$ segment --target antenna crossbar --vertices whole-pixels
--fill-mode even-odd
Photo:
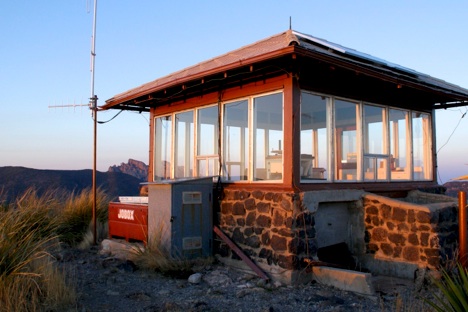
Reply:
[[[72,108],[77,107],[86,107],[84,106],[88,107],[90,106],[89,102],[88,104],[73,104],[57,105],[49,105],[48,108],[61,108],[74,107]]]

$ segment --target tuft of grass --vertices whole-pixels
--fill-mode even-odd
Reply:
[[[93,225],[89,224],[87,231],[83,234],[81,241],[77,246],[79,249],[84,250],[89,248],[93,245],[94,241]],[[97,240],[101,240],[108,237],[108,222],[103,222],[98,219],[97,221],[96,228],[96,232]]]
[[[435,311],[442,312],[463,312],[468,311],[468,270],[463,267],[460,263],[457,263],[456,270],[451,271],[444,269],[441,270],[442,275],[442,279],[433,279],[433,282],[439,291],[439,294],[433,294],[435,301],[427,300],[426,301]]]
[[[39,196],[35,189],[28,189],[14,201],[7,203],[4,199],[4,190],[0,190],[0,312],[13,311],[61,311],[76,308],[76,294],[72,284],[65,274],[58,269],[50,253],[60,249],[62,242],[73,246],[86,240],[86,232],[89,232],[92,216],[92,193],[89,189],[77,194],[72,194],[56,190],[48,191]],[[107,209],[109,198],[99,189],[97,195],[97,221],[102,235],[106,235]]]
[[[43,305],[47,310],[62,311],[75,306],[76,304],[77,297],[72,280],[66,276],[66,274],[51,263],[50,258],[46,258],[41,261],[36,263],[37,265],[35,269],[40,272],[46,277],[45,284],[42,289],[42,292],[45,298]]]
[[[31,311],[56,310],[64,306],[69,306],[74,300],[74,290],[65,280],[63,276],[55,267],[48,250],[56,247],[57,241],[55,235],[58,222],[54,210],[56,203],[53,192],[49,192],[39,197],[34,190],[28,190],[14,202],[0,211],[0,311]]]
[[[80,244],[89,230],[92,219],[93,195],[92,190],[86,189],[77,195],[73,193],[64,199],[60,214],[57,232],[61,241],[73,246]],[[107,216],[109,199],[102,190],[98,189],[97,191],[96,204],[96,223],[103,227],[107,222]],[[102,235],[106,235],[106,231],[101,231]],[[101,236],[102,238],[106,236]]]
[[[196,261],[187,260],[181,257],[176,257],[172,256],[162,240],[165,229],[164,226],[160,226],[158,232],[154,233],[152,237],[148,241],[146,248],[142,248],[136,251],[135,263],[143,269],[158,272],[166,276],[177,278],[186,278],[194,273],[193,267],[196,265]]]

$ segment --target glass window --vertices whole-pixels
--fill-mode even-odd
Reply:
[[[253,165],[254,169],[253,176],[253,180],[278,180],[282,179],[283,172],[282,151],[283,129],[283,104],[282,93],[268,95],[254,98],[253,107],[254,126],[253,127]]]
[[[409,141],[408,134],[409,121],[408,117],[410,112],[398,109],[389,109],[389,118],[390,140],[390,158],[391,180],[406,180],[410,179],[410,173],[408,161],[410,159],[409,152]]]
[[[301,95],[301,137],[300,175],[302,180],[322,180],[328,178],[328,154],[329,144],[327,126],[327,118],[328,114],[327,105],[329,98],[304,92]]]
[[[385,109],[381,107],[369,105],[364,105],[364,130],[365,135],[364,144],[364,153],[369,154],[386,154],[385,141],[385,124],[384,126]]]
[[[218,135],[219,131],[218,126],[218,106],[211,106],[211,107],[200,109],[198,110],[197,127],[197,161],[198,175],[199,177],[208,176],[214,176],[218,174],[219,163],[218,160]]]
[[[302,92],[300,107],[300,158],[295,160],[300,169],[301,181],[374,181],[433,180],[432,132],[431,114],[356,102],[304,92]],[[283,93],[279,92],[235,101],[224,104],[222,119],[222,171],[223,179],[227,181],[282,181],[285,172],[283,163],[284,135]],[[175,178],[214,176],[219,174],[219,114],[217,104],[192,110],[154,118],[154,181]]]
[[[156,118],[155,123],[155,135],[154,158],[154,180],[170,179],[171,175],[171,171],[172,131],[172,123],[171,116],[164,116]]]
[[[388,160],[389,156],[387,152],[386,139],[386,135],[385,108],[371,105],[363,105],[363,115],[364,125],[363,129],[364,137],[363,143],[364,147],[364,179],[369,181],[382,180],[386,180],[388,173]]]
[[[358,164],[357,129],[357,125],[358,111],[359,107],[357,103],[341,100],[335,100],[335,107],[334,111],[335,115],[335,126],[334,130],[336,146],[336,180],[358,180],[357,170]]]
[[[224,163],[224,178],[229,181],[248,180],[248,154],[249,150],[248,113],[248,100],[242,100],[226,104],[224,107],[223,130],[224,148],[224,155],[223,159]]]
[[[365,154],[364,157],[364,179],[368,181],[387,180],[389,158],[385,156],[371,155]]]
[[[413,160],[413,180],[428,180],[432,179],[432,161],[431,152],[432,148],[431,135],[430,118],[429,114],[414,112],[412,114]]]
[[[192,177],[193,171],[193,161],[194,151],[193,146],[194,136],[193,115],[193,111],[189,111],[181,113],[175,115],[175,146],[174,157],[175,165],[174,169],[175,171],[174,178]]]
[[[301,96],[301,107],[300,158],[297,162],[300,166],[301,182],[322,179],[332,181],[392,181],[415,180],[433,180],[433,166],[431,114],[352,101],[314,94],[302,91]]]

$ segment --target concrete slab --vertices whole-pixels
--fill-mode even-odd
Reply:
[[[313,279],[319,283],[324,285],[331,286],[347,291],[349,291],[364,295],[375,295],[375,290],[372,283],[372,275],[369,273],[365,273],[343,269],[320,266],[316,266],[312,268]]]

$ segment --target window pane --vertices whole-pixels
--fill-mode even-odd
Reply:
[[[413,150],[413,180],[428,180],[432,179],[432,168],[431,145],[431,131],[429,114],[413,112],[412,117]]]
[[[357,143],[356,130],[358,106],[356,103],[340,100],[335,100],[335,131],[336,153],[336,168],[337,180],[357,180]]]
[[[193,111],[189,111],[175,115],[176,124],[175,125],[175,134],[176,138],[174,155],[175,167],[175,178],[191,177],[193,170],[193,160],[194,156],[193,143],[194,138],[193,131]]]
[[[368,156],[364,156],[364,180],[369,181],[387,180],[387,172],[388,158],[386,157]]]
[[[170,179],[171,175],[171,154],[172,132],[172,125],[171,116],[166,116],[162,117],[156,118],[155,127],[155,137],[154,160],[154,180]]]
[[[364,144],[364,153],[369,154],[386,154],[385,146],[384,145],[385,141],[384,120],[384,115],[385,111],[384,108],[375,106],[368,105],[364,105],[364,131],[365,135]]]
[[[282,179],[283,168],[282,157],[283,125],[283,101],[282,93],[279,93],[270,95],[254,98],[254,140],[253,144],[254,154],[254,180],[277,180]]]
[[[406,180],[410,179],[410,173],[407,160],[409,159],[408,136],[408,118],[409,112],[396,109],[389,109],[390,135],[390,158],[391,180]]]
[[[197,139],[198,143],[197,153],[198,167],[198,177],[209,176],[213,176],[218,174],[218,169],[219,165],[218,158],[218,107],[216,106],[200,109],[198,111]]]
[[[300,168],[301,179],[327,179],[328,177],[326,169],[328,168],[328,146],[329,144],[327,128],[327,104],[328,98],[303,92],[301,95],[301,149]]]
[[[205,158],[203,159],[199,159],[198,162],[198,167],[199,177],[217,176],[219,171],[218,169],[219,167],[219,163],[217,158]]]
[[[224,127],[223,131],[224,139],[224,157],[223,157],[225,165],[223,175],[225,179],[230,181],[247,180],[248,176],[247,168],[248,152],[248,104],[247,100],[243,100],[227,104],[224,107]]]

